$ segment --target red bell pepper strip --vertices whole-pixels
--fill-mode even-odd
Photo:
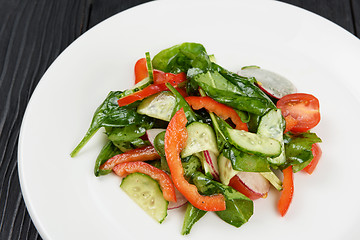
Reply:
[[[303,170],[309,174],[312,174],[316,167],[321,157],[322,153],[322,151],[318,144],[316,144],[316,143],[312,145],[312,149],[311,150],[313,154],[314,157],[313,158],[311,161]]]
[[[146,58],[140,58],[136,63],[134,68],[135,78],[135,84],[136,84],[141,81],[147,77],[148,77],[148,73],[147,66]]]
[[[285,119],[286,127],[284,131],[284,133],[286,133],[296,126],[298,122],[297,120],[290,115],[288,115],[283,119]]]
[[[167,128],[165,135],[165,153],[168,164],[171,174],[171,176],[175,186],[193,206],[201,210],[208,211],[221,211],[226,209],[225,199],[222,194],[218,194],[210,196],[206,196],[200,195],[195,185],[190,184],[184,177],[184,170],[182,166],[181,160],[179,155],[183,147],[185,147],[186,142],[188,134],[186,128],[185,128],[187,121],[185,114],[182,108],[173,116]]]
[[[283,216],[284,216],[288,210],[289,207],[291,203],[293,196],[294,189],[293,178],[293,173],[292,166],[290,166],[283,170],[284,179],[283,182],[283,190],[282,190],[280,198],[278,202],[278,210],[282,217]]]
[[[160,83],[156,84],[156,79],[154,79],[154,84],[152,84],[139,91],[119,99],[117,104],[121,107],[132,103],[136,101],[141,100],[159,92],[169,90],[166,86],[166,82],[169,82],[172,86],[177,87],[178,84],[183,82],[186,81],[186,75],[185,73],[181,73],[177,74],[166,73],[168,77],[165,76],[166,79],[165,82]]]
[[[193,109],[198,110],[202,108],[204,108],[211,112],[215,113],[216,115],[225,120],[229,118],[230,118],[235,125],[236,125],[236,129],[248,131],[248,128],[245,122],[244,124],[241,119],[234,109],[224,104],[218,102],[207,96],[204,97],[190,96],[185,98],[185,99],[188,103]]]
[[[168,174],[167,174],[163,171],[147,163],[138,161],[139,162],[129,162],[121,163],[117,165],[113,168],[113,170],[118,176],[123,177],[124,177],[129,174],[132,173],[136,172],[145,174],[149,176],[158,182],[163,193],[165,200],[173,202],[176,202],[176,196],[174,184]]]
[[[108,160],[103,164],[100,167],[101,170],[110,170],[114,168],[117,164],[125,162],[143,161],[159,159],[161,158],[153,146],[146,146],[144,147],[130,150],[126,152],[117,155],[113,157]]]

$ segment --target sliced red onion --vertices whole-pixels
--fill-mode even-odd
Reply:
[[[279,99],[286,95],[298,92],[293,83],[284,77],[277,74],[273,72],[257,67],[245,67],[237,74],[247,77],[255,77],[258,86],[267,94],[277,99]]]
[[[177,202],[169,202],[168,206],[168,210],[170,210],[178,208],[183,206],[187,203],[187,199],[175,188],[175,190]]]
[[[167,129],[152,128],[154,129],[150,129],[146,131],[146,134],[150,143],[154,146],[154,140],[157,135],[162,132],[166,130]]]
[[[212,152],[207,150],[203,151],[203,152],[205,159],[206,162],[209,166],[209,170],[211,174],[214,178],[214,179],[219,180],[220,178],[219,174],[219,170],[217,160],[217,156]]]

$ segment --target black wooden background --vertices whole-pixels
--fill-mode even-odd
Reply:
[[[149,0],[0,0],[0,239],[41,239],[28,214],[21,194],[17,169],[17,144],[21,122],[28,102],[37,84],[48,67],[63,50],[77,38],[89,29],[103,20],[121,11],[148,1]],[[360,36],[360,0],[280,0],[282,1],[308,10],[324,17],[341,26],[358,37]]]

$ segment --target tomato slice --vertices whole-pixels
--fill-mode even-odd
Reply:
[[[135,76],[135,84],[136,84],[141,81],[147,77],[148,77],[148,73],[146,59],[144,58],[140,58],[136,63],[134,68]]]
[[[322,153],[322,151],[319,145],[315,143],[315,144],[312,145],[312,149],[311,150],[314,156],[312,160],[303,170],[309,174],[312,174],[316,167],[321,157]]]
[[[277,103],[277,108],[281,109],[282,113],[285,119],[289,115],[297,121],[296,125],[291,128],[291,131],[297,133],[305,132],[311,129],[317,125],[320,121],[319,102],[317,98],[312,95],[303,93],[296,93],[287,95],[280,99]]]

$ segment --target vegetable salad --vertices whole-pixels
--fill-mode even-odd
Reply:
[[[217,64],[213,55],[209,55],[202,44],[186,42],[163,50],[151,58],[149,52],[136,62],[134,87],[123,91],[111,91],[95,112],[89,128],[84,137],[71,154],[73,158],[100,128],[104,129],[108,142],[104,145],[95,162],[94,173],[96,177],[114,173],[122,178],[121,188],[146,212],[160,223],[166,220],[169,210],[180,207],[186,207],[181,234],[189,234],[193,226],[208,212],[213,212],[222,220],[236,227],[240,227],[253,216],[254,200],[266,197],[271,187],[277,188],[279,197],[277,208],[280,215],[284,216],[289,208],[294,193],[293,174],[302,171],[312,174],[321,156],[321,150],[318,143],[322,140],[311,130],[320,122],[319,101],[314,95],[303,93],[297,93],[291,82],[273,73],[255,66],[245,67],[238,73],[232,72]]]

